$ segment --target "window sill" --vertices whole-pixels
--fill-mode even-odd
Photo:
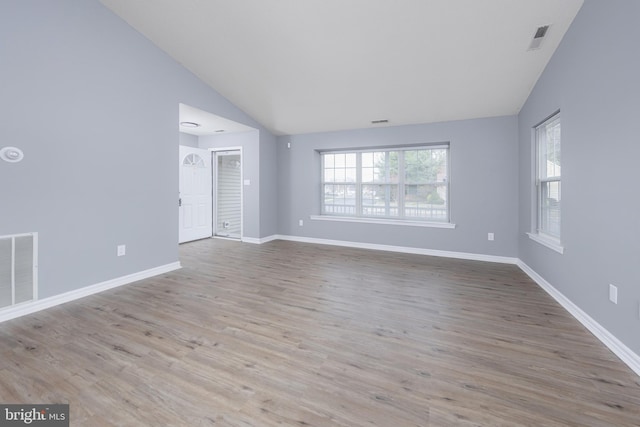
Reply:
[[[559,241],[548,238],[536,233],[527,233],[530,239],[561,254],[564,252],[564,247],[560,245]]]
[[[392,225],[409,226],[435,228],[442,228],[453,229],[457,226],[452,223],[404,220],[384,219],[368,218],[348,217],[325,215],[311,215],[310,218],[312,220],[345,222],[362,223],[375,224]]]

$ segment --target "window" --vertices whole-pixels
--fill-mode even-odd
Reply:
[[[537,233],[542,237],[549,238],[559,243],[561,236],[561,133],[560,114],[556,113],[552,117],[535,127],[535,133],[537,168],[536,184],[537,202]]]
[[[322,214],[353,217],[445,222],[449,221],[448,145],[423,147],[406,147],[387,149],[327,152],[321,153],[322,168]]]

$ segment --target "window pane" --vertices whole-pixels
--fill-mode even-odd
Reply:
[[[380,164],[373,168],[373,178],[375,182],[382,182],[380,183],[389,182],[393,182],[393,180],[389,179],[387,179],[387,172],[385,168],[384,159]],[[397,177],[396,179],[395,183],[396,181],[397,183]]]
[[[333,168],[335,164],[334,158],[334,154],[324,154],[324,164],[325,168]]]
[[[537,129],[539,165],[540,169],[540,179],[552,177],[561,177],[561,127],[559,117],[547,123],[542,125]]]
[[[547,175],[549,177],[556,177],[561,176],[560,161],[560,121],[555,121],[546,126],[546,137],[547,147],[546,151]]]
[[[347,153],[345,156],[345,166],[355,168],[356,166],[356,153]]]
[[[398,186],[383,184],[381,185],[374,184],[370,185],[362,185],[362,214],[365,216],[380,216],[387,217],[398,216]]]
[[[373,168],[368,167],[362,169],[362,182],[366,183],[375,181],[374,180],[374,172]]]
[[[337,153],[335,154],[324,154],[324,168],[323,177],[325,183],[334,182],[340,182],[344,183],[348,182],[355,183],[357,179],[357,170],[355,165],[356,157],[356,153]]]
[[[369,152],[367,153],[362,153],[362,157],[361,159],[363,168],[364,167],[369,168],[373,167],[374,162],[373,159],[373,153]]]
[[[411,151],[405,151],[404,154],[405,180],[405,182],[426,182],[426,176],[421,172],[421,168],[418,159],[417,151],[413,150]]]
[[[356,181],[356,168],[354,167],[352,168],[347,168],[345,171],[345,181],[355,183]]]
[[[540,231],[555,237],[560,238],[560,224],[561,191],[561,183],[558,181],[554,181],[550,182],[542,182],[541,185],[542,198],[541,202],[542,206],[541,211]]]
[[[446,184],[434,184],[432,185],[405,185],[404,216],[415,218],[424,218],[437,221],[448,221],[447,187]]]
[[[398,183],[400,174],[399,163],[400,163],[399,159],[400,155],[398,151],[392,151],[388,153],[388,181],[392,183]]]
[[[324,187],[323,203],[324,209],[324,213],[330,214],[349,215],[355,215],[356,190],[354,185],[335,185],[325,184]]]
[[[363,158],[362,175],[362,182],[372,182],[385,183],[389,182],[387,175],[387,152],[372,152],[370,153],[362,153]],[[366,157],[366,163],[364,162]]]
[[[432,183],[445,181],[447,177],[447,149],[426,149],[424,150],[413,150],[404,152],[405,178],[405,182],[410,183]]]
[[[333,169],[325,169],[324,174],[324,181],[327,182],[334,182],[335,178]]]

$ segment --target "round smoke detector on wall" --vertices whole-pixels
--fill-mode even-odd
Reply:
[[[20,161],[24,158],[24,153],[19,148],[13,147],[5,147],[0,150],[0,158],[5,161],[12,163],[16,163]]]

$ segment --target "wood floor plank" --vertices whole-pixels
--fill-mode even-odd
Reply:
[[[277,241],[257,246],[212,238],[180,246],[182,269],[0,324],[0,401],[7,403],[70,403],[72,426],[226,426],[249,427],[290,426],[385,427],[426,426],[640,426],[640,379],[569,314],[515,266],[483,262]]]

